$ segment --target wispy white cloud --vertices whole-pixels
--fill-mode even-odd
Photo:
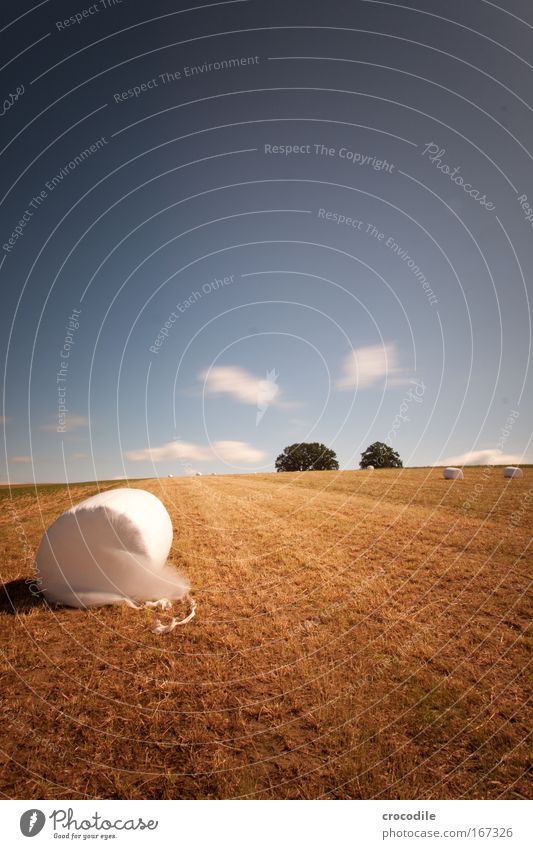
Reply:
[[[280,387],[276,384],[277,376],[274,370],[268,372],[266,378],[260,378],[240,367],[234,366],[218,366],[201,373],[200,378],[205,381],[205,393],[211,395],[228,394],[241,403],[256,406],[260,410],[264,404],[272,405],[278,402],[280,394]]]
[[[165,443],[159,446],[151,446],[144,449],[132,450],[125,453],[126,458],[130,460],[137,461],[150,460],[154,462],[165,460],[171,460],[204,461],[210,459],[212,455],[207,448],[194,443],[190,443],[177,440]]]
[[[523,456],[516,454],[504,453],[500,448],[490,448],[468,451],[461,454],[446,458],[433,465],[443,466],[452,465],[456,466],[473,465],[497,465],[514,464],[524,462]]]
[[[31,463],[32,459],[31,456],[27,455],[16,455],[11,457],[11,461],[12,463],[23,464]]]
[[[205,462],[219,458],[226,462],[237,464],[241,463],[248,464],[258,462],[265,457],[265,452],[255,448],[246,442],[224,440],[215,442],[208,446],[180,441],[171,441],[158,446],[151,446],[147,448],[128,451],[124,454],[128,460],[157,462],[165,460],[181,460],[189,462]]]
[[[370,387],[386,378],[388,385],[400,385],[407,381],[400,364],[397,351],[393,342],[387,344],[361,347],[350,352],[345,358],[343,364],[343,375],[337,380],[336,385],[338,389],[362,389]]]
[[[239,441],[219,441],[212,444],[215,454],[228,463],[233,463],[237,464],[241,463],[248,464],[259,462],[265,457],[265,452],[259,449],[254,448],[245,442]]]
[[[256,418],[256,425],[259,424],[268,408],[276,401],[280,393],[277,383],[278,375],[275,369],[267,371],[266,378],[260,381],[258,388],[258,394]]]
[[[64,426],[66,427],[66,431],[69,432],[89,426],[89,418],[82,416],[68,414],[65,418]],[[56,433],[58,429],[58,423],[57,419],[54,423],[41,425],[40,429],[44,431]]]
[[[88,459],[89,455],[87,453],[81,452],[77,452],[73,454],[72,455],[72,459],[75,460],[81,460]]]

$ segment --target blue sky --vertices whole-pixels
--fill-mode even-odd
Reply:
[[[519,57],[527,55],[527,42],[515,19],[487,8],[482,28],[492,39],[467,31],[449,47],[446,25],[430,18],[417,20],[417,48],[408,12],[361,5],[356,22],[343,5],[267,4],[252,3],[191,14],[143,29],[143,36],[116,35],[112,60],[105,42],[74,56],[30,86],[30,79],[101,37],[135,22],[137,11],[123,9],[119,20],[102,15],[60,40],[46,9],[34,15],[52,34],[21,63],[16,59],[5,72],[6,92],[26,80],[25,94],[2,118],[8,137],[3,184],[2,244],[5,450],[1,479],[16,482],[273,470],[276,455],[292,441],[322,441],[336,450],[342,468],[356,468],[362,451],[375,439],[390,442],[407,465],[530,460],[531,384],[528,371],[530,341],[531,225],[518,197],[533,196],[528,71]],[[259,63],[162,86],[117,104],[112,95],[186,64],[258,55]],[[381,36],[341,30],[294,29],[297,21],[310,27],[345,26],[383,32]],[[10,56],[27,45],[27,34],[12,26]],[[450,13],[478,32],[469,10],[457,2]],[[29,203],[63,168],[64,177],[36,206]],[[106,142],[73,168],[68,163],[101,137]],[[32,213],[11,246],[8,241],[26,209]],[[237,34],[197,40],[199,35],[231,31]],[[162,50],[177,38],[197,41]],[[61,419],[60,397],[68,409]]]

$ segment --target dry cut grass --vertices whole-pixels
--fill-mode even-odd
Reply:
[[[529,551],[533,497],[533,469],[520,480],[504,480],[500,469],[468,469],[464,481],[443,481],[440,470],[417,470],[232,476],[134,482],[160,496],[171,514],[175,530],[172,560],[190,576],[199,611],[194,622],[162,638],[150,633],[151,614],[120,607],[84,612],[48,607],[27,592],[33,554],[45,526],[71,504],[95,492],[94,484],[34,491],[16,490],[4,502],[1,524],[3,597],[0,625],[2,632],[2,793],[13,798],[520,798],[527,795],[528,739],[532,723],[528,708]]]

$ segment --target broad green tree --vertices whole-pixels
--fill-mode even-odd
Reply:
[[[275,467],[278,472],[288,472],[318,470],[338,470],[339,466],[335,452],[321,443],[315,442],[313,443],[298,443],[285,447],[283,451],[277,458],[275,462]]]
[[[403,464],[398,453],[391,447],[381,442],[376,442],[368,446],[361,456],[361,460],[359,464],[361,469],[371,466],[375,468],[402,468]]]

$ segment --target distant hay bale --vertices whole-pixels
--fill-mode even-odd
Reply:
[[[511,466],[506,466],[503,471],[504,477],[507,478],[519,478],[523,477],[523,471],[519,467]]]
[[[365,468],[369,471],[374,471],[374,467],[373,465],[369,465]]]
[[[462,469],[455,467],[446,467],[443,471],[443,477],[446,479],[458,479],[463,480],[464,476]]]

